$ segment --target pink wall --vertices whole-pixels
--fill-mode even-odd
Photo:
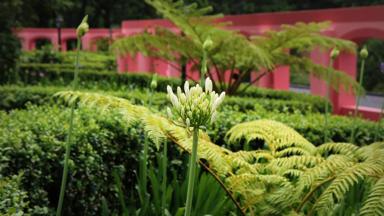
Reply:
[[[284,24],[293,24],[297,22],[309,22],[332,21],[331,27],[324,34],[335,37],[347,39],[360,43],[369,38],[373,38],[384,39],[384,6],[373,6],[371,7],[363,7],[289,12],[264,13],[256,14],[226,16],[220,19],[222,21],[228,21],[232,23],[231,29],[237,30],[244,34],[249,35],[259,34],[271,29],[275,29]],[[127,56],[117,58],[119,72],[133,72],[154,71],[164,76],[179,76],[180,72],[172,66],[175,63],[169,63],[139,55],[131,57]],[[157,19],[152,20],[137,20],[123,21],[120,29],[115,29],[112,34],[114,38],[126,36],[141,32],[145,29],[152,30],[156,26],[164,26],[174,31],[178,31],[171,23],[165,20]],[[18,36],[22,39],[23,48],[26,50],[34,49],[36,39],[41,38],[49,38],[57,48],[57,29],[50,29],[25,28],[16,31]],[[285,90],[289,90],[289,67],[282,65],[276,69],[276,71],[260,80],[259,85],[263,87]],[[334,112],[338,114],[345,114],[355,103],[353,95],[341,89],[339,92],[332,91],[331,95],[331,99],[334,106]],[[356,55],[343,53],[335,62],[335,68],[344,71],[352,77],[356,77]],[[109,33],[108,29],[92,29],[83,39],[84,48],[88,50],[93,50],[92,46],[92,42],[101,37],[108,37]],[[310,78],[312,94],[325,96],[326,88],[324,82],[320,81],[314,77]],[[319,64],[328,65],[329,59],[329,52],[316,50],[311,53],[311,58]],[[68,38],[75,38],[75,29],[62,29],[62,45]],[[373,110],[369,109],[369,115],[363,107],[360,113],[368,118],[375,119],[371,113],[378,113],[380,110]],[[198,73],[191,71],[188,66],[188,76],[194,79],[198,79]]]

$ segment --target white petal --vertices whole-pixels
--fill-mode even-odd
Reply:
[[[206,93],[212,92],[212,82],[210,78],[208,76],[205,81],[205,92],[208,92]]]

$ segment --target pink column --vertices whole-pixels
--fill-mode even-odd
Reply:
[[[153,67],[155,72],[160,75],[164,76],[168,76],[167,72],[168,70],[168,63],[163,60],[158,59],[154,59],[153,62]]]
[[[22,37],[19,38],[21,43],[22,49],[23,50],[28,50],[29,48],[29,42],[28,38],[20,38]]]
[[[325,81],[319,79],[312,75],[310,77],[310,89],[312,94],[325,97],[326,95],[326,85]],[[315,50],[311,52],[310,57],[314,63],[322,65],[328,67],[329,63],[329,53],[320,51],[321,50]]]
[[[142,72],[149,72],[153,70],[153,66],[152,59],[149,57],[142,55],[144,54],[139,53],[138,55],[137,53],[137,71]]]
[[[343,71],[348,75],[355,79],[356,75],[357,61],[356,55],[355,54],[345,53],[341,53],[341,54],[335,61],[335,69],[342,71]],[[355,97],[352,93],[347,91],[342,87],[340,87],[338,92],[333,91],[332,99],[334,104],[334,112],[338,114],[340,113],[342,107],[351,106],[355,105]]]
[[[63,51],[67,51],[67,42],[66,44],[67,40],[61,40],[61,50]]]
[[[340,87],[338,91],[336,91],[330,88],[330,97],[333,107],[333,112],[337,114],[341,114],[341,111],[343,107],[351,106],[355,106],[355,101],[353,93],[349,93],[343,88],[345,87]],[[347,74],[352,77],[356,77],[356,56],[353,54],[345,53],[341,53],[339,57],[335,60],[334,64],[334,68],[338,70],[343,71]],[[325,81],[320,80],[312,76],[311,76],[310,80],[311,86],[310,86],[312,94],[326,97],[326,91],[327,87],[326,86]],[[315,63],[323,65],[329,68],[329,63],[330,59],[329,57],[329,53],[316,50],[311,53],[311,58]]]
[[[272,79],[271,87],[274,89],[281,90],[289,90],[290,84],[290,67],[288,66],[278,66],[271,75]]]
[[[121,73],[123,73],[127,71],[128,65],[126,63],[126,58],[128,57],[124,56],[118,56],[116,61],[117,61],[118,72]]]
[[[257,86],[263,88],[271,88],[272,80],[272,74],[267,74],[263,76],[259,81],[254,84]],[[260,76],[260,73],[252,73],[251,76],[251,80],[255,79],[259,74]]]
[[[59,46],[58,39],[56,35],[52,36],[48,39],[51,41],[53,47],[57,50],[58,50]]]
[[[36,47],[36,40],[34,39],[32,39],[28,41],[28,50],[34,50]]]

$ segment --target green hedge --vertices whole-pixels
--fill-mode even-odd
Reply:
[[[77,109],[74,122],[74,142],[71,151],[70,169],[64,210],[63,215],[99,215],[101,203],[103,196],[110,202],[109,206],[113,209],[120,209],[119,203],[111,171],[117,167],[123,167],[123,181],[128,194],[133,194],[136,177],[135,170],[138,165],[138,155],[144,138],[141,128],[137,125],[128,126],[120,117],[120,115],[112,113],[104,114],[93,110]],[[23,171],[22,188],[28,192],[29,206],[47,210],[43,215],[47,215],[48,208],[53,211],[57,204],[60,185],[63,158],[65,150],[65,138],[69,126],[68,121],[70,110],[53,107],[41,106],[43,107],[31,107],[27,110],[12,111],[8,114],[0,111],[0,153],[1,157],[0,170],[0,176],[11,176]]]
[[[76,56],[76,52],[74,51],[58,52],[54,50],[52,46],[44,46],[41,50],[27,51],[23,51],[20,60],[20,64],[49,63],[55,65],[60,64],[66,67],[71,67],[75,61]],[[82,67],[91,70],[98,70],[96,71],[105,70],[116,70],[116,57],[113,55],[104,54],[100,53],[82,51],[79,57],[79,62]]]
[[[11,86],[0,86],[0,109],[9,110],[19,108],[24,108],[27,103],[37,104],[39,105],[52,102],[52,96],[57,92],[66,90],[69,88],[50,86],[25,86],[27,87],[13,85]],[[227,97],[223,105],[225,106],[229,106],[238,111],[257,110],[261,108],[265,109],[271,112],[290,113],[305,113],[319,112],[313,104],[304,101],[302,102],[294,100],[282,100],[261,98],[259,99],[243,97]],[[148,102],[148,97],[152,99],[152,104],[158,107],[163,107],[169,104],[165,93],[156,92],[149,96],[148,92],[138,89],[130,89],[132,90],[120,91],[107,91],[108,94],[128,99],[135,104],[144,105]],[[100,90],[90,90],[92,91],[96,91],[100,92]]]
[[[81,85],[86,88],[94,88],[106,90],[131,89],[134,88],[144,88],[148,87],[151,79],[151,75],[147,73],[129,73],[119,74],[113,71],[98,71],[86,69],[82,69],[80,75]],[[34,85],[38,84],[49,85],[69,85],[73,79],[73,66],[69,65],[51,64],[21,64],[19,72],[20,81],[25,84],[30,84]],[[320,97],[299,93],[284,91],[276,91],[276,90],[251,87],[246,91],[237,96],[246,97],[287,100],[292,100],[302,102],[311,103],[315,110],[322,112],[324,111],[325,104],[331,105],[327,101]],[[167,85],[176,86],[181,84],[179,79],[173,78],[159,77],[157,91],[164,92]],[[8,81],[0,79],[0,85],[5,83]]]
[[[151,81],[152,75],[147,73],[119,74],[113,71],[97,71],[85,69],[80,69],[79,77],[81,86],[89,88],[94,88],[106,90],[128,89],[135,88],[147,88]],[[47,85],[54,85],[67,86],[73,81],[73,72],[74,68],[67,65],[53,64],[20,64],[19,74],[20,80],[23,84],[32,85],[40,84]],[[180,80],[170,78],[158,77],[158,85],[157,89],[161,91],[165,90],[167,85],[175,86],[180,84]],[[6,80],[0,80],[0,84],[8,82]]]
[[[219,113],[219,119],[210,130],[211,138],[217,143],[221,145],[225,143],[224,138],[226,132],[231,127],[238,123],[264,118],[277,120],[287,124],[295,129],[312,142],[317,145],[322,144],[324,129],[325,131],[323,115],[309,112],[312,108],[309,104],[292,101],[262,99],[231,97],[227,97]],[[52,98],[53,94],[66,88],[58,87],[30,86],[31,87],[9,86],[0,86],[0,109],[11,110],[17,108],[25,108],[26,104],[31,103],[35,104],[56,103]],[[364,120],[360,120],[354,121],[352,118],[339,116],[330,116],[327,129],[330,131],[334,141],[339,141],[343,142],[348,141],[354,125],[358,128],[357,137],[357,145],[368,144],[374,141],[376,130],[376,124],[372,122]],[[133,103],[142,105],[148,103],[148,93],[138,90],[130,90],[132,91],[106,92],[110,94],[128,99]],[[155,93],[152,96],[152,103],[157,110],[165,111],[164,106],[170,105],[164,93]],[[384,138],[384,128],[378,136]]]
[[[261,119],[269,119],[281,122],[291,127],[312,143],[316,145],[320,145],[324,143],[324,131],[329,130],[329,137],[336,142],[349,142],[351,134],[354,128],[356,128],[355,139],[355,144],[360,146],[370,144],[376,141],[384,141],[384,127],[378,127],[378,123],[362,119],[358,119],[342,116],[333,115],[329,117],[327,127],[324,122],[325,120],[323,114],[315,113],[306,114],[306,115],[299,113],[288,114],[272,112],[259,108],[259,110],[242,112],[230,109],[223,110],[218,113],[218,120],[211,125],[208,131],[208,133],[214,142],[223,145],[225,142],[225,134],[230,128],[239,123]],[[380,125],[384,125],[383,119]],[[225,146],[231,149],[231,146]]]

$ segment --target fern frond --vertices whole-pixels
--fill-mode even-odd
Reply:
[[[238,124],[233,127],[228,131],[226,136],[229,143],[233,145],[240,142],[243,138],[249,146],[250,142],[257,139],[264,141],[264,148],[268,149],[277,156],[285,156],[289,153],[295,154],[296,153],[300,155],[303,154],[311,154],[315,152],[316,148],[309,142],[294,130],[291,128],[281,123],[275,121],[269,120],[259,120],[255,121]],[[290,150],[285,149],[295,147],[297,148]],[[285,152],[281,153],[278,152],[284,150],[286,150]],[[302,151],[298,150],[300,147]]]
[[[317,152],[324,157],[335,154],[339,154],[351,157],[352,158],[356,158],[357,156],[356,151],[360,148],[355,145],[348,143],[326,143],[321,145],[317,148]]]
[[[345,169],[342,173],[337,175],[337,176],[327,188],[320,196],[316,201],[311,211],[317,211],[326,212],[332,210],[332,206],[336,203],[340,202],[345,199],[345,194],[354,186],[369,176],[374,176],[379,174],[383,172],[384,167],[374,163],[369,163],[366,162],[362,163],[358,163],[351,167]]]
[[[369,194],[367,198],[364,202],[362,207],[360,211],[360,215],[364,216],[377,215],[382,215],[384,212],[384,177],[381,177],[373,186],[371,189]]]

